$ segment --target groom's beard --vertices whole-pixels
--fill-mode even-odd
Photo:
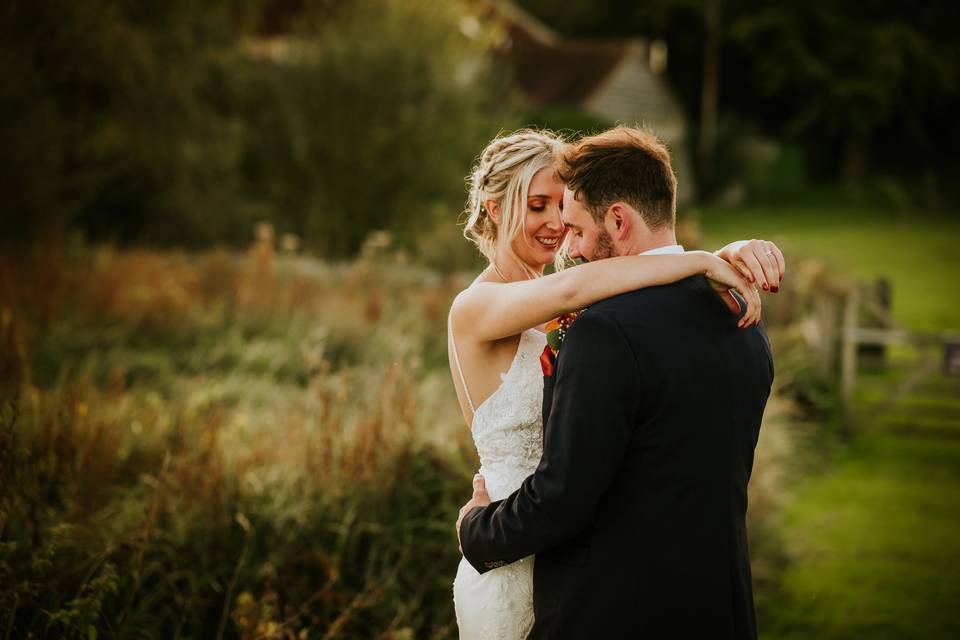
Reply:
[[[616,254],[615,248],[613,244],[612,237],[606,229],[601,227],[596,240],[596,247],[591,256],[589,256],[587,261],[591,262],[614,257]]]

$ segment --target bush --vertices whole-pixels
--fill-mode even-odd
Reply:
[[[18,324],[36,316],[37,304],[54,304],[59,311],[42,326],[16,332],[32,366],[3,390],[19,394],[19,401],[4,403],[0,417],[0,619],[11,637],[292,637],[450,637],[453,624],[451,583],[459,557],[452,527],[477,463],[444,366],[446,308],[462,282],[396,263],[390,255],[347,265],[330,265],[276,253],[262,242],[237,259],[217,252],[198,256],[101,249],[63,265],[73,286],[58,289],[55,300],[35,285],[46,267],[19,263],[18,293],[5,292],[4,304],[14,304]]]
[[[7,45],[0,66],[6,80],[0,92],[5,118],[0,127],[8,150],[0,164],[0,185],[8,195],[0,216],[6,243],[17,245],[62,232],[69,225],[83,230],[89,240],[162,245],[206,246],[219,243],[242,247],[255,220],[272,221],[279,231],[297,234],[307,246],[329,256],[353,255],[370,232],[386,228],[408,249],[442,209],[452,225],[465,200],[464,178],[473,158],[500,127],[508,126],[487,59],[488,38],[482,30],[459,28],[473,10],[468,3],[388,0],[346,3],[333,10],[327,3],[308,4],[293,31],[274,43],[288,54],[268,56],[253,37],[262,3],[254,1],[131,3],[112,0],[96,3],[57,3],[53,6],[13,0],[0,9],[0,34]]]

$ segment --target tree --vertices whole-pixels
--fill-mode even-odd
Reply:
[[[853,178],[869,170],[868,161],[905,174],[935,166],[947,177],[958,162],[953,150],[960,141],[960,127],[954,115],[960,106],[960,46],[953,29],[958,17],[954,2],[933,0],[917,3],[890,3],[879,0],[808,2],[801,0],[727,0],[723,3],[717,109],[737,122],[759,124],[769,136],[800,142],[815,156],[823,159],[821,169],[825,175],[841,174]],[[670,47],[669,78],[695,117],[702,115],[705,46],[706,0],[651,0],[647,2],[569,0],[559,5],[545,0],[522,0],[527,8],[569,36],[640,36],[664,38]]]
[[[486,34],[460,28],[471,7],[458,1],[388,0],[264,4],[259,0],[93,0],[87,2],[12,0],[0,5],[0,36],[6,44],[0,57],[3,154],[0,158],[0,186],[5,196],[0,212],[6,244],[21,245],[75,226],[91,239],[172,245],[239,244],[248,240],[255,221],[266,220],[303,237],[308,246],[339,257],[354,253],[371,230],[387,229],[407,243],[442,214],[453,235],[465,195],[463,178],[486,139],[511,120],[495,121],[502,113],[488,79]],[[294,54],[280,61],[255,56],[246,37],[264,29],[264,12],[280,19],[269,24],[285,34]]]
[[[1,217],[7,243],[19,243],[74,223],[96,238],[174,240],[198,238],[216,226],[213,222],[231,188],[230,129],[206,103],[203,93],[210,69],[232,42],[238,27],[254,5],[247,0],[140,2],[101,0],[87,2],[10,0],[0,7],[0,37],[5,42],[0,68],[5,81],[0,85],[1,135],[6,144],[0,163],[0,182],[4,195]],[[229,226],[221,217],[220,228]]]
[[[704,17],[705,29],[705,39],[699,134],[699,172],[701,184],[701,193],[709,193],[713,185],[714,172],[713,168],[715,151],[719,84],[719,64],[721,29],[721,13],[720,0],[706,0],[706,8]]]
[[[828,140],[841,140],[843,147],[843,176],[858,180],[867,170],[868,148],[881,128],[899,120],[916,122],[956,101],[960,70],[959,50],[952,35],[944,38],[937,18],[945,18],[948,12],[934,3],[907,7],[881,2],[843,2],[821,3],[768,1],[748,12],[743,10],[730,24],[730,38],[751,54],[753,79],[762,96],[774,99],[785,117],[787,133],[797,136],[819,136]]]
[[[447,225],[455,236],[456,221],[465,199],[464,176],[488,138],[510,122],[497,102],[486,57],[488,44],[482,35],[471,40],[461,32],[460,21],[470,14],[460,2],[433,3],[426,0],[375,0],[354,5],[332,17],[327,11],[316,21],[308,12],[290,41],[303,51],[284,62],[262,64],[249,78],[259,86],[243,89],[248,103],[243,117],[251,122],[244,152],[244,172],[252,199],[261,193],[261,205],[278,209],[277,218],[286,229],[302,235],[308,244],[328,255],[352,255],[372,230],[389,229],[401,242],[410,244],[425,228],[437,223]]]

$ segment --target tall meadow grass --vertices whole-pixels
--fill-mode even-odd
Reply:
[[[453,525],[478,463],[446,370],[446,312],[453,295],[468,283],[468,275],[440,275],[371,246],[362,258],[349,263],[328,263],[275,251],[270,229],[262,229],[257,242],[242,256],[216,251],[200,254],[60,246],[0,260],[0,384],[0,638],[455,638],[451,585],[459,557]],[[796,449],[787,425],[799,411],[791,390],[808,372],[795,320],[805,303],[802,291],[767,308],[767,318],[782,356],[752,483],[751,524],[758,584],[772,583],[777,568],[776,513],[789,485],[784,472]]]

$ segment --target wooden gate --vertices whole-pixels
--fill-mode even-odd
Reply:
[[[910,424],[919,421],[936,431],[952,437],[960,437],[960,331],[921,332],[909,330],[899,325],[891,313],[891,287],[885,280],[872,283],[855,282],[843,295],[838,354],[841,399],[848,426],[855,421],[873,421],[892,412],[905,418],[893,425],[898,430],[910,428]]]

